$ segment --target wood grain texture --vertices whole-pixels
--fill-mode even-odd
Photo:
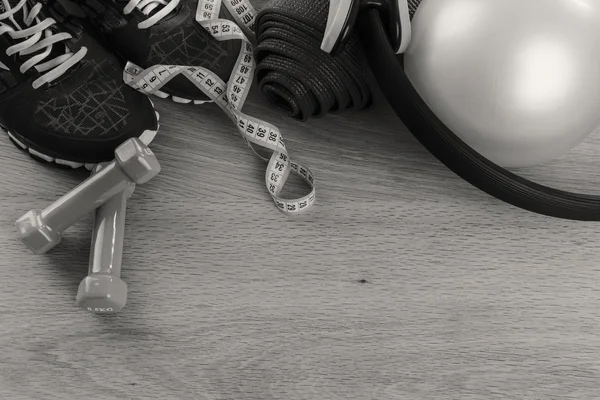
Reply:
[[[215,106],[184,106],[158,101],[163,128],[153,147],[163,164],[163,173],[151,183],[138,189],[129,207],[123,278],[130,288],[128,306],[116,317],[90,315],[74,306],[77,286],[87,271],[91,218],[70,229],[63,244],[48,256],[32,256],[16,239],[13,222],[28,209],[44,207],[84,178],[85,174],[54,169],[35,163],[3,137],[0,141],[0,242],[0,399],[287,399],[378,399],[444,400],[453,399],[600,399],[600,309],[599,224],[556,220],[521,211],[486,196],[448,172],[411,137],[383,101],[364,113],[327,116],[304,124],[290,120],[253,93],[246,111],[280,126],[292,157],[310,166],[318,180],[318,202],[312,213],[289,219],[275,209],[264,187],[264,164],[251,153],[228,120]],[[562,188],[600,194],[597,165],[600,137],[598,133],[561,160],[523,172],[528,177]]]

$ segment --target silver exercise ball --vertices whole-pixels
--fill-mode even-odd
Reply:
[[[442,122],[469,145],[494,162],[505,167],[524,167],[543,163],[562,155],[580,143],[600,125],[600,0],[423,0],[413,19],[412,43],[405,54],[405,69],[409,78],[423,99]]]

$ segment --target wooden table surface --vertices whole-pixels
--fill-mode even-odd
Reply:
[[[383,101],[363,113],[334,115],[304,123],[292,121],[254,93],[245,110],[281,127],[291,156],[309,166],[317,176],[318,203],[309,214],[290,219],[276,210],[264,187],[264,164],[250,152],[226,117],[214,105],[185,106],[159,101],[162,129],[153,146],[163,166],[162,174],[146,186],[139,187],[129,207],[123,278],[129,285],[128,305],[119,315],[98,317],[75,307],[76,288],[87,272],[91,217],[69,230],[62,245],[47,256],[33,256],[16,239],[13,222],[30,208],[42,208],[85,178],[85,173],[49,168],[33,161],[4,138],[0,139],[0,309],[0,399],[259,399],[407,399],[411,400],[484,399],[600,399],[600,267],[599,224],[550,219],[513,208],[474,189],[441,166],[409,134]],[[527,176],[556,187],[600,194],[598,164],[600,133],[596,134],[561,160],[522,172]]]

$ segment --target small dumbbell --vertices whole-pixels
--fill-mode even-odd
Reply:
[[[79,286],[76,301],[79,306],[91,312],[98,313],[117,313],[125,306],[127,298],[127,285],[120,278],[123,248],[127,201],[135,191],[135,184],[130,183],[123,191],[110,199],[96,210],[91,245],[88,276],[82,280]],[[101,170],[104,166],[96,167],[95,173]]]
[[[160,165],[156,157],[149,148],[136,138],[132,138],[125,142],[115,150],[115,160],[109,163],[96,173],[44,210],[33,210],[28,212],[16,222],[17,233],[22,242],[36,254],[43,254],[51,250],[60,243],[62,233],[71,226],[88,214],[92,212],[114,196],[121,192],[132,183],[143,184],[155,177],[160,171]]]

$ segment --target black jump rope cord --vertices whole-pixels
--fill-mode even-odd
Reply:
[[[444,125],[429,108],[413,86],[400,64],[390,45],[378,10],[370,10],[361,17],[359,24],[365,51],[373,73],[387,99],[398,116],[420,143],[448,168],[465,180],[488,194],[513,205],[536,213],[559,218],[588,221],[600,221],[600,197],[573,193],[553,189],[530,181],[514,174],[488,160],[469,146]]]

